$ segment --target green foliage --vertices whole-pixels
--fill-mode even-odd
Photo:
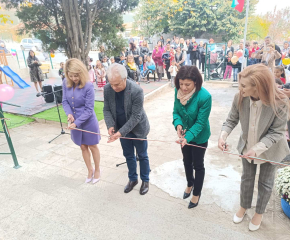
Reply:
[[[44,49],[49,50],[54,50],[60,47],[64,48],[68,54],[67,38],[68,39],[66,28],[67,25],[65,21],[64,12],[62,8],[62,0],[50,0],[36,1],[32,4],[29,5],[25,4],[20,5],[21,3],[25,3],[27,1],[19,0],[0,0],[0,2],[5,3],[7,8],[17,8],[17,17],[23,22],[24,26],[23,28],[19,30],[19,34],[32,34],[42,41]],[[83,0],[77,0],[79,7],[80,17],[82,28],[83,29],[87,26],[87,18],[85,8],[86,10],[89,3],[88,8],[92,10],[93,5],[97,4],[97,13],[93,22],[91,42],[95,41],[97,39],[99,44],[104,44],[108,46],[109,52],[113,54],[112,48],[119,53],[124,45],[124,41],[117,36],[117,33],[124,30],[122,24],[123,24],[122,15],[125,11],[129,11],[138,5],[139,0],[95,0],[91,1]],[[87,46],[88,39],[84,39],[85,47]],[[83,30],[83,37],[85,34]]]
[[[243,12],[240,13],[231,7],[232,0],[153,0],[141,0],[137,11],[135,22],[140,34],[147,36],[153,35],[157,33],[165,33],[170,31],[176,34],[189,37],[193,36],[197,37],[201,36],[204,32],[224,35],[223,40],[239,38],[244,28],[245,15],[246,9],[244,8]],[[250,0],[250,16],[253,12],[258,0]]]

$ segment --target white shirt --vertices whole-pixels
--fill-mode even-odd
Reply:
[[[268,149],[264,143],[257,141],[259,140],[257,135],[258,131],[258,126],[261,115],[262,109],[263,104],[262,104],[261,100],[257,101],[252,101],[254,100],[250,99],[250,110],[249,125],[248,136],[247,140],[246,145],[243,151],[243,154],[245,154],[251,149],[256,153],[256,157],[262,158],[265,159],[265,156],[262,154]],[[222,131],[221,136],[221,137],[225,142],[228,135],[228,133],[224,131]],[[254,164],[258,164],[265,163],[264,161],[254,160]],[[248,162],[252,162],[252,160],[248,159],[247,158]]]

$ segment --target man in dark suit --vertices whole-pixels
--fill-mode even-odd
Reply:
[[[144,97],[142,88],[133,81],[128,79],[126,68],[122,65],[114,63],[107,70],[107,74],[109,82],[104,88],[104,110],[103,108],[104,117],[110,137],[108,143],[112,142],[122,137],[146,139],[150,129],[149,121],[143,107]],[[123,151],[123,154],[126,159],[129,172],[128,175],[129,181],[124,190],[125,194],[129,192],[138,184],[138,175],[136,171],[137,165],[135,153],[136,148],[140,163],[140,175],[142,182],[140,190],[140,194],[143,195],[147,193],[149,189],[149,173],[150,171],[149,160],[147,152],[148,144],[146,140],[123,139],[121,138],[120,140]]]

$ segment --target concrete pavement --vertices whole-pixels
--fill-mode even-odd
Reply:
[[[237,90],[222,84],[206,84],[205,87],[213,94],[213,109],[210,117],[212,134],[206,156],[206,177],[203,192],[199,206],[190,210],[186,209],[189,202],[181,199],[185,187],[184,182],[185,177],[180,160],[182,156],[179,146],[175,144],[176,134],[172,125],[173,89],[170,88],[144,103],[151,125],[150,139],[173,141],[169,144],[149,142],[149,154],[152,173],[149,193],[144,196],[139,195],[140,182],[130,194],[124,194],[123,189],[128,180],[126,164],[116,168],[116,164],[124,161],[119,141],[108,145],[104,137],[100,142],[102,179],[97,185],[83,184],[87,173],[79,148],[72,143],[69,136],[62,136],[49,145],[48,141],[61,132],[57,123],[32,123],[10,131],[21,168],[17,170],[12,168],[13,162],[10,156],[0,155],[0,240],[29,239],[134,239],[271,239],[287,239],[290,235],[290,222],[282,212],[279,199],[273,194],[265,215],[261,228],[258,232],[250,233],[247,227],[254,210],[250,210],[243,223],[236,225],[232,222],[232,217],[239,204],[239,175],[241,171],[241,161],[235,157],[224,156],[216,147],[217,140],[221,125],[227,115],[234,95]],[[237,143],[239,129],[235,129],[230,139],[233,151]],[[8,151],[4,137],[0,134],[0,152]],[[106,134],[106,127],[102,122],[100,131]]]

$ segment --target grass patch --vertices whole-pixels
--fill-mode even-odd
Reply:
[[[36,114],[31,117],[48,120],[50,121],[54,121],[58,122],[59,120],[57,109],[55,106],[54,108],[52,108]],[[96,102],[95,100],[94,110],[96,114],[98,121],[102,120],[104,118],[103,113],[103,109],[104,103],[102,102]],[[62,106],[59,106],[59,109],[62,123],[67,123],[67,117],[64,111]]]
[[[11,120],[6,120],[6,122],[8,129],[16,128],[17,127],[28,124],[29,123],[34,121],[34,119],[27,117],[19,115],[9,114],[11,113],[5,113],[4,111],[4,117]],[[1,123],[0,124],[0,131],[3,131],[3,127]]]

